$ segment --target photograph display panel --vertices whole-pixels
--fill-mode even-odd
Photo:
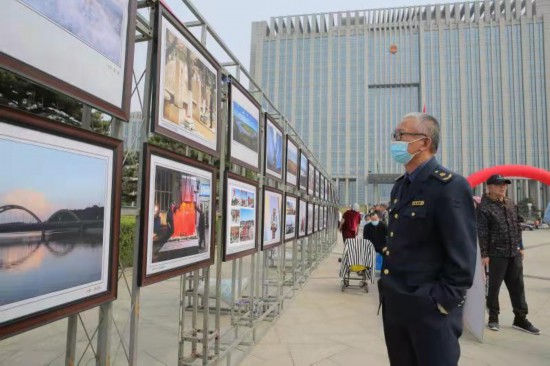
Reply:
[[[314,194],[315,180],[315,169],[313,165],[314,164],[309,163],[308,170],[308,192],[307,190],[308,195],[312,195]]]
[[[263,222],[262,249],[267,249],[281,244],[283,235],[282,224],[283,196],[281,192],[264,187],[264,193],[263,202],[264,206],[263,215]]]
[[[0,338],[38,326],[116,298],[116,270],[118,263],[118,235],[120,215],[120,187],[122,156],[122,145],[120,141],[23,113],[0,108],[0,164],[9,174],[3,175],[0,194]]]
[[[316,197],[320,197],[320,173],[316,168],[315,170],[315,195]]]
[[[218,72],[219,66],[215,60],[194,37],[177,19],[159,4],[158,8],[156,33],[158,53],[158,61],[157,82],[159,86],[158,90],[155,94],[153,131],[217,156],[219,149],[219,130],[218,125],[219,103],[219,79]]]
[[[314,230],[317,231],[321,230],[321,217],[320,212],[321,214],[321,209],[320,205],[316,205],[315,208],[315,225]]]
[[[282,180],[283,168],[283,132],[272,120],[267,114],[266,122],[265,157],[265,166],[266,174],[271,176],[279,180]]]
[[[231,78],[230,89],[230,122],[230,155],[232,160],[254,170],[258,171],[259,164],[260,129],[261,131],[260,120],[260,108],[256,101],[253,99],[237,81]]]
[[[319,229],[318,222],[319,224],[319,205],[315,204],[313,206],[314,215],[313,226],[313,232],[317,232]]]
[[[2,2],[2,10],[0,14],[0,23],[7,31],[0,33],[0,66],[31,80],[68,95],[124,120],[129,118],[131,86],[131,75],[133,64],[136,2],[127,0],[84,1],[7,0]]]
[[[307,202],[303,200],[299,199],[298,216],[299,214],[298,227],[298,237],[304,237],[307,233]]]
[[[256,251],[257,215],[257,187],[252,182],[233,174],[229,173],[226,179],[226,187],[227,197],[226,206],[224,252],[224,260],[228,260],[249,254]]]
[[[313,233],[314,229],[314,208],[313,204],[308,202],[307,205],[307,235],[309,235]]]
[[[284,236],[285,240],[291,240],[295,238],[297,234],[297,221],[298,215],[297,198],[290,195],[286,195],[285,204],[285,234]]]
[[[142,206],[148,214],[143,216],[145,220],[142,226],[143,231],[140,258],[140,285],[146,285],[179,275],[213,263],[213,217],[215,210],[213,197],[215,193],[213,168],[178,155],[153,145],[146,145],[146,167],[144,180],[146,180],[146,200]]]
[[[298,186],[298,151],[297,147],[291,139],[287,137],[287,153],[286,158],[287,156],[286,171],[286,183],[294,186]]]
[[[309,162],[305,154],[301,151],[300,152],[300,171],[299,184],[299,188],[305,191],[307,191],[308,185],[308,168]]]

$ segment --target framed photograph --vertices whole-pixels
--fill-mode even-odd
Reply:
[[[288,241],[296,238],[297,232],[297,220],[298,216],[297,197],[287,194],[285,197],[285,233],[284,237],[285,241]]]
[[[175,276],[210,265],[214,262],[214,243],[215,187],[214,168],[153,145],[144,144],[144,157],[142,206],[143,212],[141,224],[141,241],[138,286],[144,286],[161,281]]]
[[[267,113],[265,113],[266,118],[265,149],[265,174],[282,182],[283,172],[283,131]]]
[[[296,145],[291,138],[287,136],[287,147],[286,152],[287,150],[286,159],[287,157],[286,164],[286,183],[293,186],[298,186],[298,150]]]
[[[220,98],[220,66],[214,58],[194,36],[159,1],[156,5],[155,28],[155,50],[157,56],[156,81],[157,88],[153,94],[153,122],[151,126],[152,131],[188,145],[215,156],[219,156],[220,136],[219,124]]]
[[[283,204],[283,196],[282,192],[266,186],[264,186],[263,206],[263,222],[262,245],[262,250],[269,249],[282,244],[283,233],[282,226],[283,222],[282,218]]]
[[[301,238],[307,235],[307,202],[299,198],[298,203],[299,203],[298,210],[298,237]]]
[[[314,206],[312,203],[308,202],[307,205],[307,235],[309,235],[313,233],[314,231]]]
[[[317,204],[313,204],[314,217],[313,228],[313,232],[317,232],[319,229],[319,224],[318,226],[319,220],[319,205]]]
[[[124,120],[129,119],[134,47],[136,1],[127,0],[97,1],[73,1],[7,0],[2,2],[2,10],[0,14],[0,23],[6,31],[0,34],[0,67],[64,94]]]
[[[226,261],[245,256],[253,253],[257,251],[256,231],[258,219],[257,200],[258,192],[257,183],[238,175],[228,172],[225,181],[225,191],[227,195],[224,210],[225,212],[224,233],[225,231],[223,260]]]
[[[259,171],[259,162],[260,132],[261,128],[260,119],[261,116],[259,103],[247,92],[243,86],[238,83],[236,79],[230,77],[229,94],[229,100],[230,152],[230,157],[232,162],[242,165],[255,171]]]
[[[315,226],[313,229],[316,231],[318,231],[322,229],[321,224],[321,206],[319,205],[315,205]]]
[[[307,191],[308,195],[314,195],[315,181],[315,169],[313,165],[314,164],[309,163],[308,168],[308,189]]]
[[[308,159],[302,150],[301,152],[300,150],[300,171],[299,184],[299,188],[307,192],[308,186],[308,167],[309,163]]]
[[[22,112],[0,106],[0,165],[3,171],[0,187],[0,339],[37,327],[115,299],[117,292],[118,247],[122,170],[122,142],[114,139]]]
[[[325,229],[327,228],[328,214],[328,210],[326,206],[323,209],[324,214],[323,215],[323,228]]]
[[[315,169],[315,186],[314,188],[316,197],[320,198],[320,173],[318,169],[316,167]]]

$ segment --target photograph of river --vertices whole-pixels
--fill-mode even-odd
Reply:
[[[15,317],[42,310],[106,290],[108,256],[110,208],[112,154],[109,158],[110,150],[36,131],[30,130],[0,122],[0,165],[6,174],[2,177],[0,187],[0,323]]]
[[[12,234],[0,233],[0,306],[5,305],[97,281],[101,280],[102,236],[102,229],[94,229],[82,235],[76,230],[61,232],[48,232],[44,238],[40,231]]]

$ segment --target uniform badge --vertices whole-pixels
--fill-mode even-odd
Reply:
[[[426,203],[423,201],[413,201],[412,204],[412,206],[422,206]]]

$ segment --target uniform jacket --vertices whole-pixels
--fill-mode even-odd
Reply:
[[[390,203],[387,248],[385,252],[379,288],[383,304],[392,314],[409,319],[435,313],[438,303],[448,312],[463,305],[466,291],[472,285],[475,269],[476,249],[476,221],[471,188],[463,177],[446,169],[434,158],[420,168],[414,180],[403,193],[402,197],[398,197],[406,184],[403,176],[397,180],[392,190]]]
[[[502,201],[493,200],[486,195],[484,195],[477,210],[477,225],[480,248],[482,257],[514,257],[519,255],[518,246],[522,240],[522,232],[520,226],[521,219],[520,219],[517,206],[510,200],[506,198]]]

